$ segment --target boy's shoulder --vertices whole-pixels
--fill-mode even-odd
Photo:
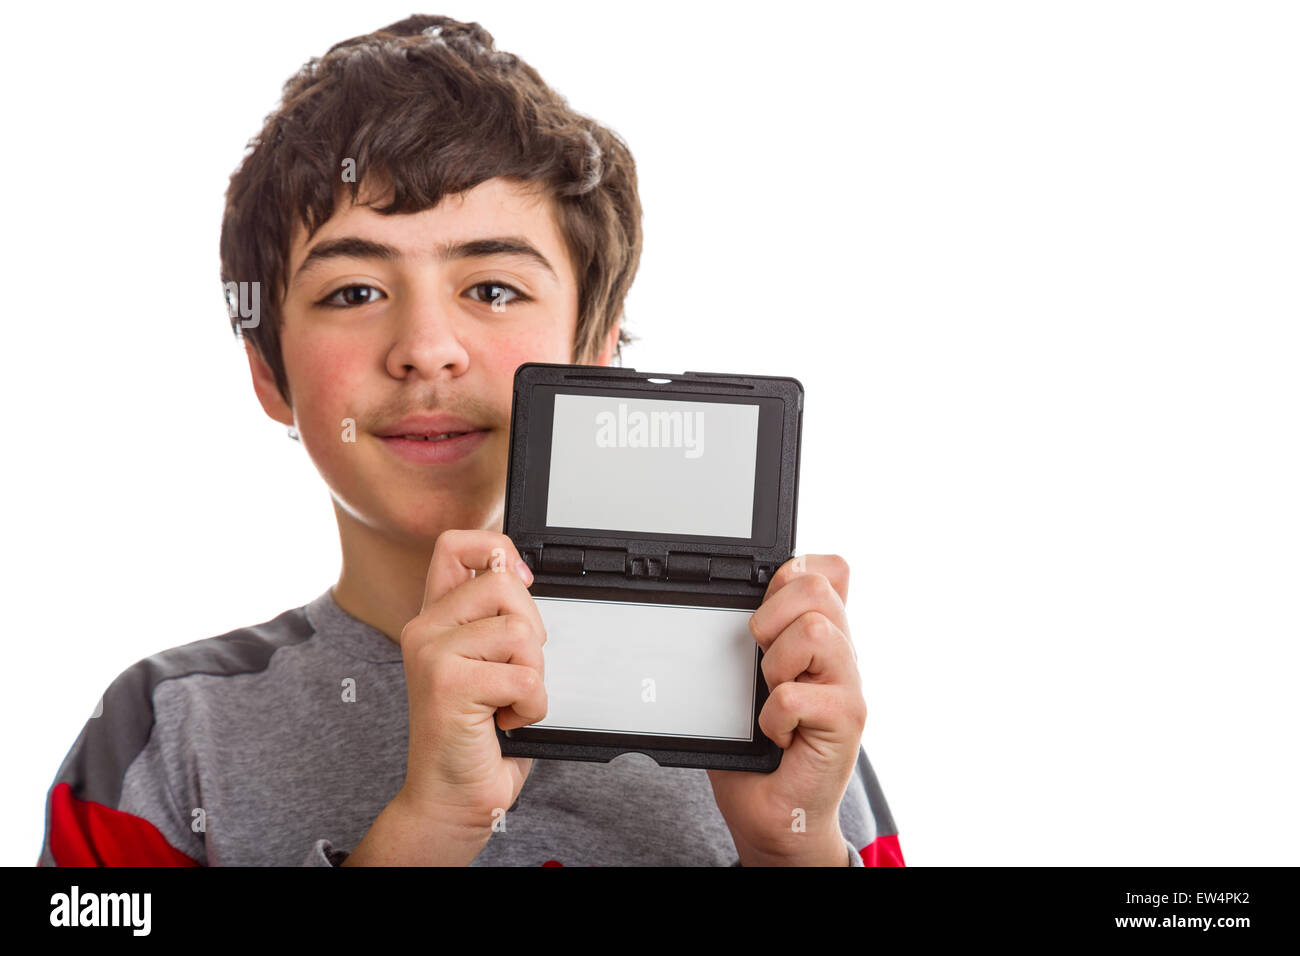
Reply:
[[[150,695],[163,682],[193,675],[229,676],[266,670],[275,651],[309,640],[315,632],[304,605],[283,612],[272,619],[166,649],[137,661],[120,673],[106,692],[104,706],[108,708],[110,695],[123,697],[132,702],[145,694]]]
[[[306,612],[321,599],[262,622],[160,651],[131,663],[110,682],[63,761],[47,796],[46,839],[41,858],[42,865],[105,862],[80,836],[93,831],[121,833],[120,847],[127,855],[115,862],[129,862],[132,844],[142,852],[168,844],[177,848],[188,836],[166,822],[177,780],[185,759],[183,744],[195,744],[193,730],[215,706],[223,706],[223,678],[265,673],[277,651],[307,642],[317,631]],[[141,786],[146,780],[155,785],[162,778],[169,786]],[[139,862],[157,861],[156,853]],[[196,848],[185,844],[186,856]]]
[[[168,648],[136,661],[118,674],[105,691],[94,716],[110,718],[99,723],[92,721],[86,726],[89,731],[96,726],[111,734],[117,744],[112,749],[119,752],[134,745],[142,748],[157,717],[156,703],[162,691],[173,691],[191,696],[200,688],[218,686],[209,681],[188,680],[202,677],[221,678],[258,674],[266,671],[277,651],[307,642],[316,632],[305,605],[287,610],[269,620]]]
[[[314,865],[329,865],[316,843],[326,830],[341,841],[359,837],[401,783],[406,753],[404,674],[400,645],[341,609],[328,589],[316,599],[263,622],[160,651],[129,666],[113,680],[65,758],[48,793],[46,831],[40,859],[42,865],[215,865],[298,862],[309,852]]]

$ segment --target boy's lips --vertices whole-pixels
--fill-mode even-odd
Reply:
[[[480,446],[490,430],[463,419],[448,415],[410,416],[375,432],[376,436],[395,454],[402,459],[420,464],[447,464],[464,458]]]
[[[390,437],[380,436],[383,443],[400,458],[420,464],[448,464],[462,459],[482,445],[488,434],[488,430],[475,430],[436,440],[396,436]]]

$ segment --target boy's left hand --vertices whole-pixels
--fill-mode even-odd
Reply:
[[[805,555],[786,561],[772,577],[762,602],[750,619],[750,630],[764,652],[761,665],[770,693],[757,721],[761,730],[784,751],[779,767],[770,774],[741,771],[708,771],[715,799],[735,841],[742,865],[848,865],[847,848],[839,824],[839,806],[857,760],[867,712],[845,610],[849,572],[848,563],[838,555]]]

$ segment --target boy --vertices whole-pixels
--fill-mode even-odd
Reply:
[[[545,716],[544,628],[527,588],[532,575],[501,530],[514,369],[526,361],[609,364],[625,341],[621,308],[640,261],[640,210],[633,159],[618,136],[578,113],[477,24],[415,15],[370,35],[342,42],[300,70],[230,183],[221,240],[222,276],[258,398],[267,414],[300,440],[332,492],[343,557],[339,581],[317,599],[265,623],[155,654],[122,672],[73,746],[49,792],[41,865],[708,864],[902,865],[893,821],[860,743],[866,712],[844,608],[849,568],[838,556],[806,555],[780,568],[750,623],[771,692],[759,725],[786,752],[773,774],[661,768],[639,753],[606,764],[503,758],[493,726],[520,727]]]

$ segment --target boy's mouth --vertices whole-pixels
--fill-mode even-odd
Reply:
[[[429,436],[416,434],[412,434],[396,436],[385,436],[390,437],[401,438],[407,440],[434,441],[441,441],[449,438],[453,438],[463,434],[467,434],[467,432],[449,432],[434,436]]]
[[[395,454],[402,459],[420,464],[447,464],[464,458],[480,446],[490,430],[451,416],[411,416],[376,432],[376,436]]]

